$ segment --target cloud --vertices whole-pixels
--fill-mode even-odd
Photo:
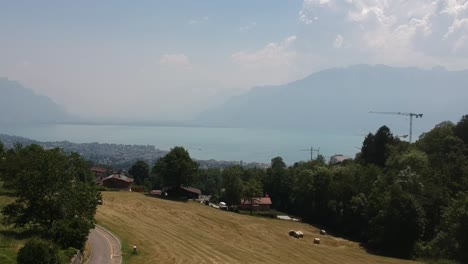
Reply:
[[[344,39],[342,35],[338,34],[335,39],[333,43],[333,46],[336,48],[341,48],[343,44]]]
[[[263,48],[259,50],[251,52],[241,51],[235,53],[231,55],[231,59],[236,63],[243,66],[252,67],[257,67],[266,68],[286,66],[291,64],[291,61],[296,57],[296,53],[291,47],[298,38],[294,35],[284,39],[280,42],[272,42],[268,44]]]
[[[188,58],[185,54],[163,54],[160,59],[160,64],[168,66],[173,66],[190,67],[190,62]]]
[[[325,19],[329,28],[337,29],[346,33],[343,38],[353,43],[355,47],[362,47],[363,51],[367,50],[381,54],[385,53],[391,56],[399,55],[405,57],[409,54],[419,53],[428,56],[438,57],[443,56],[458,56],[468,57],[468,40],[468,0],[388,0],[384,1],[368,0],[303,0],[302,10],[298,14],[299,21],[307,25],[314,26],[314,21]]]
[[[249,24],[244,26],[239,27],[239,31],[242,32],[246,32],[250,30],[256,26],[256,22],[253,22]]]
[[[200,23],[205,22],[209,20],[209,17],[208,16],[204,16],[200,18],[195,18],[189,19],[187,23],[190,25],[194,25]]]

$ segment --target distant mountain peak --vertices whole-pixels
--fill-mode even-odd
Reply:
[[[46,96],[37,94],[32,90],[22,86],[19,82],[8,79],[9,78],[0,77],[0,124],[18,124],[41,123],[54,123],[68,121],[72,119],[72,117],[60,105],[56,104],[53,100]]]
[[[462,115],[468,113],[468,108],[465,102],[468,97],[468,71],[449,71],[439,67],[427,70],[414,67],[396,67],[380,64],[374,65],[360,64],[346,67],[326,69],[312,74],[303,79],[282,85],[273,86],[257,87],[241,95],[232,98],[223,105],[200,114],[198,123],[210,125],[242,127],[293,128],[347,129],[365,129],[372,127],[369,131],[374,131],[375,123],[384,118],[369,117],[368,110],[403,111],[410,109],[429,114],[417,122],[434,125],[438,121],[452,118],[457,119]],[[405,122],[400,122],[403,126],[407,126]]]

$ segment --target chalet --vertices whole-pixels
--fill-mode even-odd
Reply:
[[[131,191],[131,184],[133,183],[133,179],[126,176],[122,174],[112,174],[112,175],[105,177],[100,180],[100,185],[104,186],[104,187],[122,190],[126,190]]]
[[[272,203],[270,197],[257,197],[252,199],[253,203],[253,211],[266,211],[270,210],[270,207]],[[241,199],[241,203],[238,207],[242,210],[249,210],[251,209],[251,205],[250,200],[246,199]]]
[[[106,175],[107,169],[102,167],[91,167],[91,171],[94,173],[96,178],[104,177]]]

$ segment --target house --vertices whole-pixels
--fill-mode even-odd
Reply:
[[[252,199],[253,201],[253,211],[266,211],[270,210],[270,207],[272,203],[270,197],[266,196],[268,197],[256,197]],[[251,208],[250,200],[246,199],[241,199],[241,203],[238,207],[242,210],[250,210]]]
[[[102,177],[106,175],[107,169],[102,167],[91,167],[91,171],[94,173],[96,178],[98,178]]]
[[[161,190],[152,190],[148,193],[151,195],[156,196],[161,196],[162,192]]]
[[[131,184],[133,183],[133,179],[122,174],[112,174],[112,175],[105,177],[101,179],[99,184],[105,187],[110,188],[122,190],[126,190],[131,191]]]
[[[169,189],[163,190],[162,195],[166,197],[178,198],[197,199],[198,199],[201,194],[201,190],[196,188],[190,187],[175,187]]]
[[[340,154],[336,155],[333,155],[330,159],[329,164],[332,165],[340,163],[351,158],[348,157]]]

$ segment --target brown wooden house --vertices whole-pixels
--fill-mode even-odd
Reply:
[[[112,174],[112,175],[105,177],[100,181],[100,185],[101,185],[108,188],[131,191],[131,184],[133,183],[133,179],[126,176],[122,174]]]
[[[252,210],[255,211],[266,211],[270,210],[270,207],[272,203],[270,197],[257,197],[252,199],[253,201],[253,205]],[[246,199],[241,199],[241,203],[238,207],[242,210],[249,210],[251,209],[251,205],[250,200]]]

